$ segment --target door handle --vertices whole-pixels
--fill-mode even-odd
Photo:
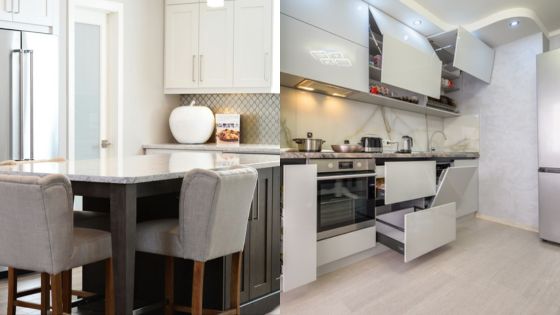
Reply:
[[[196,82],[195,72],[196,62],[196,55],[193,55],[192,58],[192,81],[195,82]]]
[[[20,12],[20,0],[13,0],[17,2],[17,10],[12,13],[19,14]]]
[[[23,86],[24,79],[23,66],[23,50],[18,49],[11,52],[11,72],[12,76],[11,81],[14,86],[17,82],[17,90],[12,89],[11,94],[12,110],[17,108],[19,124],[18,129],[12,129],[12,160],[23,160],[23,124],[24,120],[23,113],[23,96],[24,91]],[[17,74],[17,81],[16,79],[15,71],[16,59],[18,63]],[[14,99],[17,94],[17,105],[15,104]],[[18,153],[13,152],[16,147],[16,142]],[[16,134],[20,138],[16,141]]]
[[[30,113],[30,158],[32,161],[35,157],[34,156],[34,54],[33,50],[25,50],[25,53],[29,55],[29,82],[30,86],[29,99],[30,109],[29,107]]]
[[[266,52],[264,58],[264,79],[267,83],[269,81],[268,74],[268,64],[269,54],[270,53]]]
[[[101,147],[105,149],[106,148],[107,148],[113,144],[109,141],[110,140],[104,139],[101,142]]]
[[[203,59],[204,55],[200,55],[199,58],[199,81],[202,82],[203,80]]]

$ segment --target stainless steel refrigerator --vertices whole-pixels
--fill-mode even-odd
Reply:
[[[539,178],[539,227],[540,237],[545,240],[560,243],[560,50],[555,50],[537,56],[537,82],[538,116]]]
[[[59,102],[60,98],[58,42],[57,36],[0,29],[0,161],[5,160],[48,159],[59,155]]]

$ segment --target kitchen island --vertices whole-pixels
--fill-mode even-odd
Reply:
[[[260,175],[250,215],[243,261],[242,302],[242,314],[266,313],[279,305],[280,245],[279,155],[245,155],[214,152],[181,152],[174,154],[135,156],[118,159],[108,159],[38,163],[23,163],[12,166],[0,167],[0,174],[33,175],[64,174],[71,180],[74,195],[83,197],[84,210],[109,213],[114,261],[116,314],[132,314],[133,309],[149,303],[162,301],[163,289],[163,258],[149,255],[136,255],[135,249],[136,235],[136,223],[139,221],[177,215],[178,196],[185,173],[195,168],[214,170],[238,166],[254,167]],[[231,256],[212,260],[207,267],[207,281],[205,307],[224,309],[229,305],[229,269]],[[176,274],[177,294],[182,297],[190,296],[190,281],[181,270],[185,270],[191,262],[181,262],[183,269],[179,266]],[[84,269],[84,289],[96,292],[102,292],[99,282],[102,277],[97,276],[95,265]]]

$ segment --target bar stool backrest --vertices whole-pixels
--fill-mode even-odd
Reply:
[[[60,175],[49,175],[44,177],[7,175],[0,175],[0,265],[21,269],[55,274],[69,269],[73,246],[73,214],[71,185],[67,177]]]
[[[257,181],[258,174],[255,169],[245,167],[218,171],[213,171],[197,169],[191,171],[185,176],[182,187],[180,201],[180,238],[184,253],[184,258],[199,261],[206,261],[238,252],[243,250],[251,205]]]

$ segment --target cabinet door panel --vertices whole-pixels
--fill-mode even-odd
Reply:
[[[368,5],[364,2],[360,0],[347,0],[343,1],[337,0],[313,0],[309,1],[293,0],[281,0],[281,12],[287,15],[352,41],[365,47],[369,47],[368,20]]]
[[[272,284],[272,275],[271,271],[272,265],[271,261],[272,255],[272,198],[273,194],[272,185],[272,169],[264,169],[259,171],[256,201],[257,201],[256,213],[252,213],[251,232],[250,279],[250,298],[253,299],[270,293]]]
[[[272,67],[272,1],[268,0],[237,0],[235,3],[235,12],[234,43],[235,47],[234,62],[234,87],[268,87],[271,85]]]
[[[436,161],[413,161],[409,162],[385,162],[385,204],[391,204],[399,202],[412,200],[435,195],[436,191]]]
[[[199,3],[194,4],[172,5],[166,5],[165,30],[165,88],[191,88],[198,87],[198,51],[199,15]]]
[[[38,25],[49,26],[53,26],[54,19],[53,15],[55,11],[55,0],[14,0],[14,8],[13,21],[22,23]]]
[[[494,50],[466,30],[460,27],[458,32],[454,62],[454,66],[485,82],[490,83],[492,74],[495,54]]]
[[[233,28],[234,24],[234,5],[232,1],[225,1],[224,7],[218,8],[210,8],[205,5],[200,6],[200,33],[199,62],[200,68],[199,75],[200,87],[231,87],[233,83],[233,62],[234,32]]]
[[[12,21],[12,12],[13,8],[12,4],[12,0],[0,0],[0,20],[5,21]]]

